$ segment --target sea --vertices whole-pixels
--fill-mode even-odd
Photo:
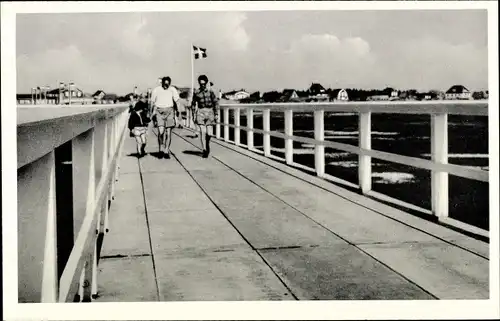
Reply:
[[[372,114],[372,149],[408,156],[430,159],[431,143],[430,115],[386,114]],[[431,172],[427,170],[380,160],[372,158],[372,190],[427,210],[431,210]],[[479,116],[448,115],[449,163],[477,168],[485,171],[489,171],[488,134],[488,116]],[[489,183],[449,175],[449,217],[489,231]],[[358,115],[353,113],[325,113],[324,123],[326,140],[358,146]],[[358,155],[330,148],[325,148],[325,173],[358,185]],[[314,117],[313,112],[294,113],[293,135],[314,138]],[[314,145],[294,141],[294,150],[293,161],[314,169]],[[284,117],[282,112],[271,112],[271,130],[284,133]],[[271,154],[284,159],[284,139],[271,137]],[[254,133],[254,144],[257,149],[263,149],[262,135]],[[262,115],[255,113],[254,118],[254,127],[262,130]],[[246,117],[243,111],[240,119],[241,126],[246,126]],[[241,143],[246,144],[246,135],[241,132]],[[234,130],[230,127],[230,140],[234,139]],[[229,123],[234,123],[231,118]]]

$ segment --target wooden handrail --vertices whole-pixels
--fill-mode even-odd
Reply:
[[[123,127],[121,132],[118,147],[115,151],[113,156],[109,161],[106,167],[107,169],[98,185],[95,193],[96,197],[94,203],[93,209],[88,212],[85,218],[68,261],[65,269],[61,277],[60,284],[59,302],[69,302],[73,301],[74,295],[77,293],[78,285],[82,271],[84,268],[84,262],[92,248],[92,244],[95,244],[97,235],[96,231],[97,219],[107,192],[113,182],[115,168],[119,159],[125,137],[125,127]]]
[[[90,301],[97,293],[97,235],[108,230],[107,205],[114,192],[114,184],[117,178],[117,168],[125,136],[128,114],[126,105],[101,105],[54,108],[18,108],[18,207],[20,255],[19,268],[19,302],[72,302],[78,293],[82,301]],[[62,199],[56,192],[57,187],[73,191],[69,195],[73,199]],[[59,186],[56,173],[59,167],[62,177],[70,176],[71,187],[66,179],[61,181]],[[58,248],[57,239],[62,235],[70,247]],[[56,220],[63,217],[66,225],[56,226]],[[62,262],[58,255],[60,250],[67,254]],[[57,160],[57,154],[67,158]],[[59,267],[60,276],[58,281],[57,271]],[[56,208],[61,204],[62,208]],[[68,229],[73,231],[66,233]]]
[[[368,156],[378,159],[423,169],[448,172],[450,174],[461,177],[485,182],[489,182],[489,172],[482,170],[460,165],[450,164],[444,164],[436,163],[430,160],[416,157],[407,156],[371,149],[364,149],[353,145],[331,141],[321,141],[305,137],[290,135],[286,135],[282,133],[274,131],[265,131],[260,129],[252,128],[253,133],[266,134],[270,136],[309,144],[323,146],[359,155]],[[228,124],[228,128],[238,128],[241,130],[250,131],[249,127]]]
[[[284,103],[220,104],[224,116],[222,123],[217,123],[216,137],[230,143],[229,128],[234,128],[238,138],[240,129],[247,132],[247,149],[253,150],[253,133],[263,134],[263,154],[267,157],[271,157],[270,137],[277,137],[285,140],[285,161],[288,165],[293,163],[293,141],[314,145],[315,169],[317,176],[325,177],[325,163],[324,148],[328,147],[358,155],[359,163],[358,169],[359,187],[364,195],[371,192],[371,158],[375,158],[431,171],[432,183],[432,213],[440,218],[448,217],[448,174],[484,182],[489,182],[489,171],[453,164],[448,164],[448,124],[447,119],[448,115],[488,116],[488,101],[457,101],[445,100],[443,101],[425,101],[343,102]],[[371,117],[372,113],[383,114],[398,114],[431,115],[431,160],[407,156],[371,149]],[[324,112],[353,113],[359,116],[359,129],[358,146],[336,142],[324,140]],[[314,112],[314,138],[302,137],[293,135],[293,115],[297,112]],[[270,129],[270,112],[284,112],[284,132],[278,132]],[[253,119],[255,110],[262,111],[263,129],[257,129],[253,127]],[[246,110],[247,126],[240,126],[241,109]],[[235,110],[234,116],[235,124],[229,124],[229,113],[231,109]],[[223,137],[219,126],[224,126]]]
[[[283,112],[286,110],[292,110],[295,112],[312,112],[318,110],[322,110],[325,112],[351,112],[356,113],[367,112],[389,114],[440,114],[444,113],[456,115],[488,116],[488,101],[472,101],[437,100],[433,101],[397,101],[375,102],[323,102],[301,103],[262,103],[240,104],[220,104],[220,108],[239,109],[244,109],[263,110],[268,109],[274,112]]]

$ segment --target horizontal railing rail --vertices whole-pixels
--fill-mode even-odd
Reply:
[[[448,174],[484,182],[489,182],[489,171],[448,163],[448,115],[488,116],[488,101],[436,101],[406,102],[361,102],[293,103],[245,104],[221,104],[223,122],[217,122],[215,137],[242,147],[240,130],[247,131],[246,148],[253,151],[258,151],[254,146],[254,134],[261,134],[263,138],[263,155],[271,158],[271,137],[281,138],[285,141],[284,160],[288,165],[295,165],[293,161],[293,141],[314,145],[315,172],[317,176],[324,178],[330,177],[325,171],[325,147],[334,149],[358,155],[358,187],[362,193],[368,195],[372,195],[372,177],[371,158],[379,159],[431,171],[431,196],[432,212],[440,221],[449,222],[448,215]],[[400,114],[431,115],[431,159],[406,156],[372,149],[371,144],[371,114]],[[325,140],[324,129],[324,112],[339,113],[352,113],[358,115],[358,132],[358,146]],[[293,113],[313,112],[314,116],[314,138],[304,137],[293,135]],[[271,112],[279,112],[284,114],[284,132],[280,132],[271,130]],[[254,116],[256,111],[262,113],[262,129],[254,128]],[[246,112],[246,126],[240,126],[241,110]],[[229,110],[233,110],[234,124],[229,123]],[[229,135],[229,127],[234,130],[234,140],[230,142]]]
[[[239,109],[268,110],[275,112],[283,112],[289,110],[296,112],[312,112],[316,111],[333,112],[346,112],[361,113],[366,112],[390,114],[440,114],[444,113],[456,115],[488,116],[488,101],[480,100],[438,100],[436,101],[391,101],[379,102],[375,101],[359,102],[323,102],[301,103],[245,103],[221,104],[221,108]]]
[[[118,164],[124,140],[128,114],[126,105],[75,106],[52,108],[18,106],[17,142],[18,148],[18,223],[19,257],[18,262],[19,278],[18,302],[57,302],[90,301],[97,293],[97,263],[98,257],[97,238],[109,232],[108,211],[111,200],[114,196],[114,185],[118,175]]]

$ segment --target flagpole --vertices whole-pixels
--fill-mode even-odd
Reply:
[[[194,97],[194,58],[193,43],[191,43],[190,51],[191,53],[190,57],[191,61],[191,99],[189,102],[189,103],[191,107]],[[190,127],[192,126],[191,122],[193,121],[194,123],[194,119],[192,119],[192,113],[189,114],[191,115],[186,115],[187,121],[187,126]],[[192,110],[190,109],[188,109],[188,112]]]
[[[194,96],[194,56],[193,47],[193,43],[191,43],[191,50],[190,48],[191,54],[191,90],[191,103]]]

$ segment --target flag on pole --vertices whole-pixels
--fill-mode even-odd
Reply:
[[[204,48],[193,46],[194,58],[196,59],[200,59],[207,58],[206,49]]]

